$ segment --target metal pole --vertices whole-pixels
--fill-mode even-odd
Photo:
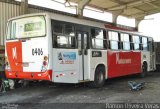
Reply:
[[[21,0],[21,14],[27,14],[28,12],[28,0]]]

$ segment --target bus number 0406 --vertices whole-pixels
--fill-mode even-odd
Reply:
[[[33,57],[35,55],[43,55],[43,51],[42,48],[36,48],[32,49],[32,53]]]

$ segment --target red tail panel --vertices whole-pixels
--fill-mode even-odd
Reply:
[[[11,70],[12,71],[23,71],[22,62],[22,43],[19,41],[15,42],[7,42],[6,45],[6,49],[8,60]]]

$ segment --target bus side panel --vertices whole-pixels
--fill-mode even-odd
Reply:
[[[78,50],[76,49],[59,49],[53,48],[53,74],[52,76],[53,80],[52,80],[53,82],[62,83],[78,83],[79,77],[79,65],[78,61],[79,59],[78,54]]]
[[[100,64],[105,66],[106,73],[105,78],[109,78],[107,76],[107,60],[106,62],[107,58],[106,54],[107,56],[107,51],[105,50],[98,50],[95,49],[91,50],[90,58],[91,56],[90,63],[90,67],[91,65],[90,72],[90,80],[93,81],[94,81],[95,72],[97,67],[99,66],[97,65],[101,65]]]
[[[141,54],[138,50],[137,52],[133,51],[108,51],[108,78],[110,78],[122,76],[133,74],[140,73],[141,71]]]

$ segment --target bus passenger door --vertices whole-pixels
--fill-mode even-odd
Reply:
[[[88,80],[89,78],[89,52],[88,47],[89,49],[89,42],[88,44],[89,40],[89,37],[88,32],[77,32],[78,48],[79,63],[79,80]]]

